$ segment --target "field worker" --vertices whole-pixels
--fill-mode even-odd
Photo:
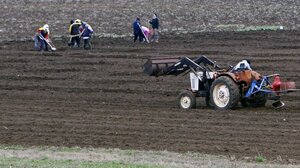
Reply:
[[[154,13],[152,17],[152,20],[148,23],[150,23],[152,27],[153,35],[151,41],[151,42],[155,42],[158,43],[159,35],[158,28],[159,30],[159,20],[156,13]]]
[[[139,39],[139,41],[142,42],[144,37],[141,29],[140,19],[138,18],[136,18],[135,22],[133,24],[134,41],[135,43],[138,37]]]
[[[82,29],[83,27],[82,33],[82,37],[84,41],[84,49],[89,50],[87,49],[91,49],[91,45],[90,42],[92,37],[93,31],[92,27],[88,24],[86,22],[82,22]]]
[[[74,47],[76,42],[78,49],[80,45],[81,32],[80,31],[81,24],[81,20],[77,19],[73,22],[72,20],[70,21],[71,25],[69,27],[69,32],[71,36],[70,42],[67,44],[71,47]]]
[[[145,36],[144,38],[150,39],[149,38],[150,31],[149,28],[145,27],[146,26],[141,26],[143,32]],[[143,40],[146,41],[146,39]]]
[[[233,71],[237,71],[248,70],[252,70],[251,65],[251,64],[250,60],[243,60],[237,64],[234,68]]]
[[[71,35],[69,42],[68,41],[68,46],[71,46],[71,41],[72,37]],[[70,29],[70,26],[75,22],[73,21],[75,20],[71,19],[69,27]]]
[[[50,25],[46,24],[44,26],[37,29],[34,37],[34,46],[36,50],[40,51],[45,50],[43,51],[48,51],[48,46],[46,40],[49,40],[50,31],[49,30],[49,26]]]

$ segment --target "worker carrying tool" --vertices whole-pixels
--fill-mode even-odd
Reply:
[[[138,18],[136,18],[136,19],[132,25],[133,27],[134,41],[135,43],[138,38],[140,42],[142,42],[144,38],[144,37],[141,27],[140,19]]]
[[[48,46],[49,46],[51,51],[55,51],[56,49],[51,41],[49,37],[50,35],[49,26],[50,25],[46,24],[44,26],[37,29],[34,38],[34,46],[36,50],[41,51],[49,51]]]
[[[81,20],[77,19],[75,21],[71,20],[70,23],[69,29],[70,37],[70,42],[69,40],[68,45],[71,48],[73,48],[76,44],[78,48],[80,47],[80,43],[81,35],[80,28],[82,23]]]

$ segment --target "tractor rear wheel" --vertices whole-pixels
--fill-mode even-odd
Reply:
[[[210,91],[210,101],[214,108],[221,110],[233,109],[236,108],[239,102],[240,98],[240,94],[238,85],[229,77],[227,76],[222,76],[215,79],[215,80],[212,84]]]
[[[192,109],[196,107],[196,99],[195,95],[190,91],[186,90],[182,92],[181,92],[178,97],[178,104],[180,108],[185,109]]]

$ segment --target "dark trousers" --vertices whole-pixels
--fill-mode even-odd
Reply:
[[[45,49],[43,50],[48,51],[48,45],[46,41],[47,40],[42,40],[42,42],[44,45],[44,47],[41,45],[41,48],[43,48]]]
[[[75,46],[75,42],[79,48],[80,44],[80,36],[76,36],[71,38],[70,47],[74,47]]]
[[[84,49],[88,50],[91,49],[90,38],[86,38],[88,39],[84,39]]]
[[[43,50],[48,51],[48,45],[46,41],[40,38],[38,34],[36,34],[34,40],[34,46],[36,50],[41,51]]]
[[[136,32],[134,32],[134,41],[135,43],[138,38],[139,38],[139,41],[142,42],[144,37],[142,32],[140,31]]]

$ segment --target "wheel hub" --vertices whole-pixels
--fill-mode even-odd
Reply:
[[[183,108],[188,108],[190,106],[191,102],[190,98],[186,96],[184,97],[182,97],[181,100],[181,104]]]
[[[219,90],[218,95],[219,100],[220,99],[224,99],[225,95],[224,91],[223,90]]]
[[[215,91],[213,97],[214,95],[214,101],[216,105],[220,107],[224,107],[228,104],[229,100],[229,90],[227,86],[225,85],[219,85],[215,87]]]

